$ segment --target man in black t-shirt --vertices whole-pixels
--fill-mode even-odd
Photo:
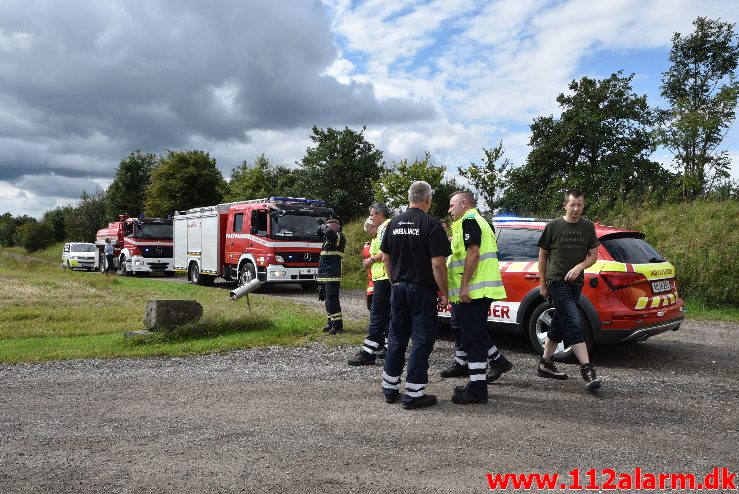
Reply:
[[[383,392],[387,403],[393,403],[398,400],[406,349],[411,338],[413,342],[409,357],[404,396],[402,402],[405,410],[433,406],[437,401],[435,395],[425,394],[428,378],[428,360],[437,336],[438,328],[438,303],[445,307],[447,303],[447,278],[446,257],[451,254],[449,242],[441,223],[427,214],[432,200],[432,190],[428,183],[418,180],[409,187],[409,205],[407,210],[392,220],[388,226],[381,245],[385,267],[392,283],[391,292],[391,324],[388,336],[388,347],[382,379]],[[437,304],[437,292],[441,294]]]

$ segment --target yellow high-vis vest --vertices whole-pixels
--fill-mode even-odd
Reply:
[[[372,239],[370,246],[370,255],[374,257],[378,253],[380,252],[381,242],[385,232],[385,230],[391,219],[388,219],[378,227],[377,233],[374,239]],[[375,261],[371,266],[372,281],[387,280],[388,278],[383,261]]]
[[[458,303],[467,252],[464,244],[462,223],[466,220],[471,219],[477,222],[482,232],[479,261],[475,272],[469,283],[469,295],[471,299],[488,298],[499,300],[507,298],[501,277],[497,255],[497,243],[491,227],[475,208],[472,208],[456,221],[452,223],[452,236],[451,247],[452,253],[447,260],[448,276],[449,302]]]

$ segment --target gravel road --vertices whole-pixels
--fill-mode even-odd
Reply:
[[[270,348],[196,357],[68,361],[33,365],[0,365],[0,493],[193,492],[489,492],[485,473],[534,472],[566,474],[575,468],[611,468],[619,472],[687,473],[706,474],[714,466],[739,471],[739,370],[737,325],[708,322],[686,322],[679,332],[671,332],[639,344],[601,348],[592,358],[605,384],[598,394],[586,394],[575,366],[562,365],[572,379],[556,382],[535,377],[535,357],[518,336],[502,335],[497,342],[515,367],[491,387],[489,405],[457,406],[450,402],[453,386],[464,381],[437,377],[440,369],[450,361],[451,342],[440,339],[431,358],[429,392],[439,395],[440,404],[428,410],[405,411],[399,404],[385,405],[380,393],[380,366],[349,368],[344,361],[357,349],[331,345],[330,340],[305,348]],[[366,318],[361,292],[349,292],[342,301],[349,318]],[[284,288],[294,300],[315,304],[315,296]]]

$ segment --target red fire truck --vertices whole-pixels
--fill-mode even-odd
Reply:
[[[216,277],[237,281],[240,286],[256,278],[263,283],[288,283],[299,284],[306,290],[314,290],[317,286],[316,277],[322,242],[318,239],[317,230],[334,212],[320,200],[284,197],[272,197],[191,209],[176,213],[174,217],[174,245],[175,269],[188,272],[188,278],[191,282],[202,285],[211,285]]]
[[[104,249],[106,238],[110,240],[114,247],[114,267],[124,276],[135,274],[161,272],[168,277],[174,276],[175,272],[173,256],[172,219],[163,218],[130,218],[126,215],[119,215],[119,221],[109,223],[108,227],[97,231],[95,243],[98,247],[100,258],[99,268],[102,273],[107,267]]]

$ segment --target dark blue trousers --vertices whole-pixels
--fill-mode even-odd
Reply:
[[[490,345],[490,339],[487,333],[486,325],[488,312],[492,299],[482,298],[473,300],[467,303],[460,302],[456,308],[458,312],[458,319],[461,329],[461,344],[467,355],[467,364],[469,371],[469,378],[468,391],[476,397],[487,397],[488,391],[486,379],[488,352]]]
[[[390,321],[391,317],[391,284],[389,280],[379,280],[374,282],[374,289],[367,337],[363,343],[362,350],[373,355],[380,351],[384,347]]]
[[[393,285],[391,291],[391,324],[389,329],[387,354],[383,374],[382,391],[387,395],[398,394],[402,374],[405,364],[405,353],[409,342],[412,338],[412,347],[410,351],[403,402],[407,403],[424,395],[428,381],[428,360],[433,348],[438,332],[437,303],[437,294],[435,289],[402,282]]]

